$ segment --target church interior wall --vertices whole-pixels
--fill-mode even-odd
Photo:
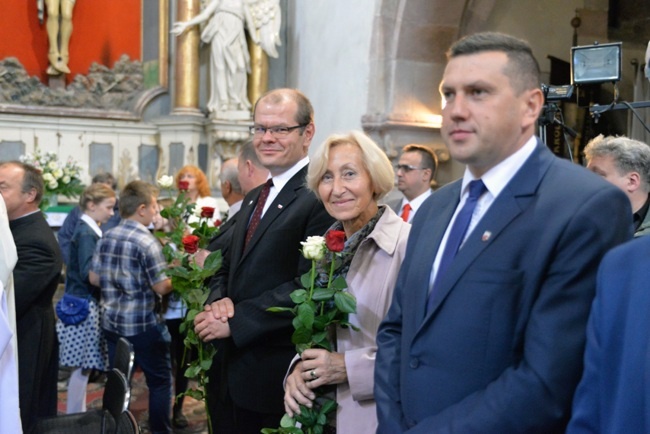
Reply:
[[[366,109],[368,94],[368,80],[370,64],[370,40],[377,2],[373,0],[356,0],[352,2],[333,2],[329,0],[311,0],[307,2],[299,1],[289,2],[288,9],[289,20],[286,43],[287,59],[287,86],[301,89],[312,101],[316,118],[316,132],[311,150],[324,141],[329,134],[345,132],[354,129],[362,129],[361,118]]]
[[[439,132],[441,103],[438,87],[446,63],[445,51],[454,40],[467,33],[486,30],[503,31],[527,39],[531,44],[547,79],[550,69],[549,55],[568,60],[574,30],[570,24],[577,11],[583,21],[578,29],[578,43],[607,42],[607,0],[467,0],[463,2],[449,2],[445,0],[312,0],[306,1],[280,0],[282,11],[281,40],[278,59],[269,59],[269,89],[285,86],[300,88],[314,103],[317,128],[312,150],[331,133],[363,128],[381,145],[392,159],[398,158],[401,148],[408,143],[426,144],[434,148],[443,162],[437,183],[444,184],[462,175],[463,166],[450,162]],[[0,160],[16,153],[18,148],[31,153],[37,144],[43,150],[55,149],[63,157],[72,156],[88,167],[98,168],[88,160],[92,143],[105,154],[110,145],[111,170],[121,175],[125,182],[131,177],[153,178],[151,166],[156,164],[158,174],[164,174],[183,164],[197,164],[204,168],[215,188],[221,160],[235,154],[239,142],[247,138],[246,128],[251,118],[239,120],[228,126],[210,120],[206,106],[209,95],[209,45],[198,44],[198,106],[193,113],[176,113],[177,78],[173,63],[177,52],[177,37],[168,35],[180,4],[205,4],[199,0],[126,1],[122,4],[139,11],[139,48],[134,60],[143,63],[143,81],[148,82],[148,94],[116,110],[86,109],[79,111],[26,104],[16,111],[0,99]],[[23,38],[43,38],[43,29],[39,27],[34,2],[24,7],[14,5],[14,20],[25,20]],[[631,92],[630,60],[643,58],[644,45],[625,43],[623,52],[624,79],[621,84],[621,94],[626,100]],[[34,46],[33,52],[22,54],[6,42],[10,38],[0,38],[0,61],[11,55],[44,57],[42,43],[24,42],[26,47]],[[90,17],[88,7],[75,9],[75,20],[84,20],[84,25],[75,25],[74,39],[83,42],[82,32]],[[93,59],[100,62],[121,49],[116,46],[98,53]],[[31,73],[47,84],[41,69]],[[0,26],[0,34],[16,26]]]

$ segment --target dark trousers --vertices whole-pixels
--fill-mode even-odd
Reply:
[[[233,403],[228,395],[225,400],[213,400],[213,405],[209,405],[211,409],[210,414],[213,430],[215,433],[224,434],[259,434],[263,428],[278,428],[283,414],[273,414],[261,413],[249,410],[239,407]]]
[[[259,434],[262,428],[278,428],[283,414],[275,414],[261,413],[245,409],[236,405],[228,393],[225,386],[221,381],[226,381],[223,366],[222,353],[218,352],[214,359],[213,364],[209,373],[209,385],[207,389],[208,411],[212,426],[214,432],[220,434]]]
[[[179,394],[184,393],[187,389],[189,379],[184,375],[186,367],[191,360],[191,353],[188,348],[187,354],[185,351],[184,337],[180,332],[180,325],[184,319],[168,319],[165,321],[171,337],[171,347],[170,349],[172,365],[172,370],[174,378],[174,392],[175,396],[174,405],[174,412],[182,410],[184,396],[177,397]]]
[[[133,345],[135,356],[135,364],[141,368],[144,373],[149,392],[149,423],[152,434],[168,434],[172,433],[171,422],[171,401],[172,387],[171,383],[170,336],[165,324],[160,324],[140,334],[126,337]],[[104,331],[108,346],[109,360],[113,362],[117,341],[121,336],[106,330]]]

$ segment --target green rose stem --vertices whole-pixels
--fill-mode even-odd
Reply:
[[[198,378],[200,388],[203,392],[203,399],[205,407],[207,418],[208,432],[213,434],[213,430],[209,413],[209,407],[207,391],[208,378],[207,377],[207,370],[200,370]],[[205,356],[203,347],[203,343],[200,339],[198,345],[199,360],[201,361],[205,360]]]
[[[209,408],[206,390],[209,381],[208,372],[212,365],[213,359],[217,350],[212,344],[202,342],[194,330],[194,319],[198,313],[202,312],[204,304],[209,295],[209,290],[204,283],[206,279],[215,274],[221,266],[222,259],[220,250],[210,253],[204,261],[203,266],[199,266],[185,249],[183,238],[187,227],[193,228],[193,234],[199,238],[198,246],[205,245],[219,229],[215,227],[208,228],[203,219],[198,223],[185,224],[184,216],[194,213],[195,204],[190,204],[185,190],[180,190],[175,202],[161,210],[161,216],[169,220],[171,232],[155,234],[164,240],[163,253],[170,267],[163,272],[172,279],[172,287],[187,308],[187,313],[180,327],[180,332],[184,335],[185,357],[188,349],[194,349],[197,357],[189,362],[185,372],[186,378],[195,378],[197,382],[197,388],[187,390],[180,395],[190,396],[198,401],[203,401],[207,415]],[[172,198],[171,179],[161,179],[157,182],[160,187],[168,191],[170,199]],[[209,416],[207,420],[208,432],[212,434],[213,430]],[[186,364],[184,359],[182,365]]]
[[[302,288],[294,290],[290,296],[294,304],[293,307],[282,306],[268,307],[267,312],[289,312],[294,316],[292,341],[296,346],[296,351],[300,354],[307,348],[323,348],[331,352],[331,344],[328,340],[328,330],[334,326],[349,327],[354,330],[359,329],[348,321],[348,315],[356,312],[356,298],[345,290],[347,285],[342,275],[334,279],[334,273],[337,267],[336,257],[341,255],[338,250],[329,250],[323,237],[307,237],[303,245],[303,256],[312,261],[311,269],[301,276]],[[263,428],[262,434],[322,434],[327,422],[327,416],[337,408],[337,402],[326,397],[327,389],[318,388],[313,391],[317,396],[311,409],[300,404],[300,413],[292,417],[284,415],[278,428]],[[318,285],[316,268],[317,262],[328,256],[331,258],[328,281],[324,286]]]
[[[333,252],[332,256],[332,260],[330,264],[330,268],[327,287],[330,287],[332,280],[333,274],[335,270],[335,255]],[[321,306],[320,313],[321,316],[324,315],[325,302],[321,302]],[[313,286],[313,280],[315,279],[312,279],[312,288]]]

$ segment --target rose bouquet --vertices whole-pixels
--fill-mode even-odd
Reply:
[[[47,209],[50,205],[54,204],[58,195],[62,195],[68,198],[76,198],[83,192],[84,186],[81,182],[80,178],[82,169],[80,165],[70,158],[64,163],[59,162],[57,154],[52,152],[42,154],[37,147],[32,155],[28,153],[19,158],[21,162],[33,166],[41,172],[44,183],[44,194],[40,204],[41,211]]]
[[[214,208],[204,207],[197,211],[194,203],[190,204],[186,192],[188,183],[181,181],[179,185],[179,194],[172,204],[161,211],[161,215],[168,220],[169,231],[158,235],[164,241],[163,253],[170,266],[165,272],[171,279],[173,290],[187,308],[187,312],[180,327],[180,332],[184,334],[185,356],[186,358],[190,349],[195,356],[189,363],[184,375],[189,378],[196,378],[198,385],[197,389],[189,389],[183,393],[205,403],[206,412],[208,408],[206,386],[208,382],[208,374],[216,349],[213,345],[203,343],[194,330],[193,322],[196,315],[201,312],[209,294],[205,281],[219,270],[222,260],[220,251],[210,253],[201,267],[194,259],[194,254],[201,248],[206,246],[219,228],[208,222],[213,218]],[[158,181],[159,186],[170,190],[170,198],[173,181],[172,176],[163,176]],[[188,225],[185,218],[192,213],[198,213],[199,221]],[[208,430],[212,433],[211,421],[208,417]]]
[[[294,317],[293,322],[294,330],[292,340],[299,354],[310,348],[321,348],[331,351],[330,332],[334,326],[357,328],[348,322],[348,315],[356,312],[356,298],[346,290],[347,285],[343,276],[334,277],[336,269],[341,265],[341,257],[344,246],[345,232],[332,230],[326,233],[326,237],[316,236],[309,237],[302,244],[302,253],[305,258],[312,261],[311,270],[300,277],[303,288],[292,291],[290,296],[295,307],[272,307],[267,310],[274,312],[290,312]],[[328,415],[335,410],[337,405],[335,401],[324,396],[324,391],[316,389],[317,396],[311,409],[300,405],[300,413],[292,418],[285,414],[281,421],[280,428],[266,428],[261,431],[265,434],[281,433],[322,434]],[[326,276],[319,276],[318,269],[326,270]]]

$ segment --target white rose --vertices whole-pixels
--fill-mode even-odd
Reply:
[[[48,188],[51,190],[55,190],[58,186],[59,185],[57,181],[53,179],[52,181],[48,182]]]
[[[69,184],[71,180],[70,176],[64,175],[62,179],[62,183],[65,184]]]
[[[56,171],[54,170],[58,169],[58,163],[56,161],[52,161],[48,163],[48,168],[53,171]]]
[[[53,171],[52,174],[56,179],[61,179],[63,176],[63,171],[61,169],[57,169]]]
[[[311,236],[307,238],[307,240],[301,243],[302,247],[303,245],[302,252],[304,257],[309,260],[321,260],[324,256],[326,249],[325,238],[321,236]]]
[[[42,176],[45,183],[49,183],[55,180],[53,176],[51,173],[44,173]]]
[[[171,176],[167,175],[162,175],[157,181],[158,186],[162,188],[171,188],[175,179]]]

